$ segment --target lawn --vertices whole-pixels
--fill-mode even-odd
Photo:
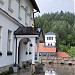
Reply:
[[[68,50],[68,54],[72,57],[75,57],[75,47],[71,47],[71,48],[72,49]]]

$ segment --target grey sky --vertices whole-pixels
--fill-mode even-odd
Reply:
[[[75,4],[74,5],[75,0],[36,0],[38,6],[40,10],[40,13],[35,14],[38,15],[39,14],[40,15],[44,13],[50,12],[54,12],[61,11],[61,10],[65,12],[67,11],[74,12],[74,8]]]

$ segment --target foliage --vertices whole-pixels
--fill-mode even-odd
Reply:
[[[75,47],[72,46],[71,49],[70,49],[67,51],[68,53],[71,57],[75,57]]]
[[[0,75],[8,75],[13,74],[13,68],[11,67],[10,66],[8,71],[3,71],[5,72],[0,73]]]
[[[70,46],[63,45],[59,45],[60,52],[61,51],[68,52],[69,49],[71,49]]]
[[[51,31],[56,33],[57,39],[57,43],[56,46],[57,44],[57,49],[62,51],[66,51],[67,53],[68,48],[71,46],[75,46],[75,14],[69,12],[65,12],[65,14],[62,10],[60,13],[56,12],[57,13],[46,13],[41,16],[39,16],[35,17],[35,24],[43,29],[44,34]]]

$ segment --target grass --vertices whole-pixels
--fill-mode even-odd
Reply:
[[[75,57],[75,47],[72,46],[70,50],[68,50],[68,54],[72,57]]]

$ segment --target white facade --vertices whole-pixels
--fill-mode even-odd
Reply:
[[[55,47],[56,45],[56,36],[53,32],[53,35],[52,32],[48,32],[48,34],[45,34],[45,46],[50,47]]]
[[[20,0],[20,3],[19,0],[0,0],[0,53],[1,51],[2,55],[0,55],[0,61],[1,59],[0,63],[0,67],[1,67],[13,64],[15,61],[16,44],[16,40],[14,35],[14,31],[17,30],[18,27],[22,25],[26,26],[26,27],[30,26],[30,27],[32,26],[33,10],[34,9],[30,1],[31,0]],[[39,36],[38,35],[34,36],[33,34],[32,36],[31,35],[20,37],[17,36],[17,61],[16,59],[18,65],[20,62],[20,66],[21,65],[23,61],[32,60],[33,60],[32,62],[34,65],[35,61],[34,63],[35,56],[34,58],[35,52],[34,54],[35,50],[34,52],[35,46],[34,48],[35,44],[35,38]],[[30,39],[32,44],[33,44],[33,47],[30,47],[29,43],[29,41],[27,45],[24,45],[23,42],[25,39],[23,38],[28,38]],[[27,50],[29,53],[29,50],[33,50],[31,52],[33,53],[30,55],[28,54],[27,56],[25,53]],[[20,48],[20,56],[19,63],[18,60],[19,56],[18,52]],[[7,53],[8,51],[12,52],[12,55],[7,55]],[[7,32],[10,31],[10,33]],[[11,50],[8,50],[9,48]],[[20,47],[19,46],[20,43]]]

